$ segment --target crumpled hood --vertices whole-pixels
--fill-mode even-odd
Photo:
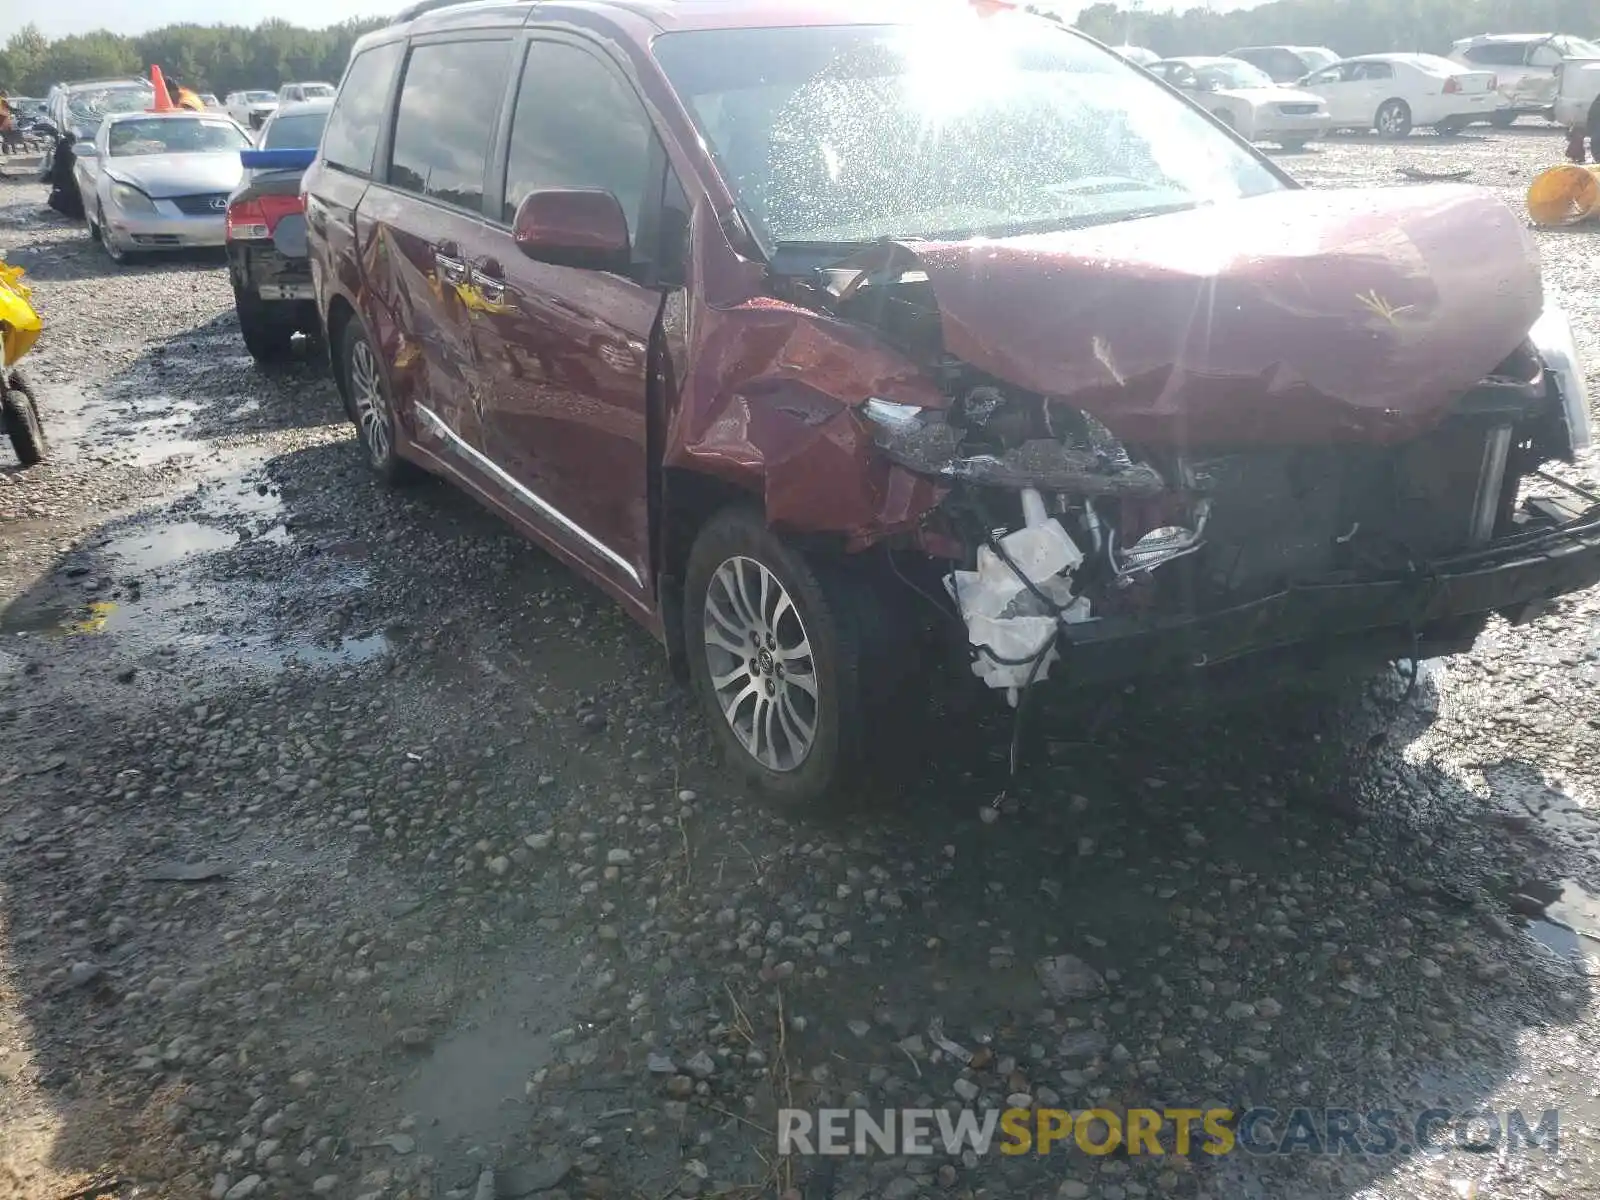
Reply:
[[[241,179],[243,171],[237,148],[226,152],[142,155],[106,159],[106,169],[111,177],[133,185],[154,199],[195,194],[231,192]]]
[[[1520,345],[1542,309],[1536,250],[1516,214],[1486,191],[1457,184],[1394,189],[1286,191],[1235,203],[1079,230],[992,240],[904,245],[924,264],[939,307],[946,351],[1001,380],[1067,401],[1094,415],[1125,440],[1173,445],[1401,440],[1433,426],[1461,393],[1483,379]]]

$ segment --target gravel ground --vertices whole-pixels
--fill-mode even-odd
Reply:
[[[1127,693],[1094,724],[1054,711],[1023,777],[1006,788],[1003,722],[989,704],[936,713],[938,756],[911,756],[893,782],[817,813],[778,813],[732,790],[709,764],[706,733],[651,641],[598,595],[441,484],[391,493],[367,478],[330,384],[312,362],[262,372],[243,353],[224,272],[213,258],[115,268],[20,175],[0,182],[0,248],[28,270],[48,326],[33,366],[55,459],[0,477],[0,1196],[247,1197],[885,1197],[1570,1197],[1600,1192],[1600,1100],[1591,1065],[1600,1039],[1600,939],[1600,887],[1598,596],[1576,595],[1522,628],[1495,625],[1473,653],[1431,664],[1410,698],[1395,680],[1223,705],[1192,684]],[[1257,1157],[1082,1155],[777,1160],[772,1133],[776,1106],[1045,1106],[1292,1106],[1561,1110],[1560,1151]],[[1512,203],[1563,143],[1533,127],[1444,141],[1341,142],[1280,160],[1307,183],[1405,185],[1396,167],[1465,168]],[[1600,374],[1600,233],[1539,233],[1548,289],[1573,313],[1590,369]]]

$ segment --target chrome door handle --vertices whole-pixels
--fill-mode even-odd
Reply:
[[[467,279],[467,269],[463,259],[449,256],[441,252],[435,252],[434,260],[443,279],[452,285],[461,284]]]
[[[505,284],[503,280],[495,276],[487,274],[474,268],[471,272],[472,284],[489,304],[498,304],[503,300],[505,292]]]

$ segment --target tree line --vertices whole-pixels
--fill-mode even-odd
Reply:
[[[1076,25],[1112,45],[1131,42],[1164,54],[1209,54],[1248,44],[1323,44],[1344,55],[1393,50],[1444,53],[1454,39],[1482,32],[1553,31],[1600,39],[1600,8],[1594,0],[1275,0],[1247,9],[1216,13],[1209,6],[1168,13],[1150,12],[1137,0],[1125,7],[1102,1],[1082,10]],[[248,88],[275,89],[283,81],[318,79],[337,82],[355,40],[387,19],[373,16],[313,31],[273,19],[252,28],[224,25],[178,24],[131,37],[102,31],[49,40],[32,24],[13,34],[0,52],[0,87],[14,95],[41,95],[55,81],[144,74],[153,62],[197,90],[222,94]]]
[[[1594,0],[1274,0],[1253,8],[1222,12],[1198,6],[1179,12],[1155,13],[1142,4],[1095,3],[1081,12],[1076,23],[1085,32],[1111,44],[1142,45],[1162,55],[1220,54],[1239,46],[1287,44],[1327,46],[1343,56],[1389,51],[1447,54],[1453,40],[1486,32],[1553,32],[1600,40],[1600,5]]]
[[[324,29],[307,29],[274,19],[252,28],[224,25],[178,24],[130,37],[103,31],[48,40],[33,24],[13,33],[0,51],[0,88],[12,95],[42,96],[56,82],[147,74],[151,64],[160,65],[169,79],[176,77],[197,92],[226,93],[246,89],[277,89],[282,82],[312,80],[339,81],[356,38],[386,22],[387,17],[353,19]]]

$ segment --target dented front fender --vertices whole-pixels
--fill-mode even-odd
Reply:
[[[946,486],[889,461],[874,444],[873,433],[856,410],[872,397],[923,407],[944,407],[949,401],[916,366],[882,345],[871,334],[804,308],[765,298],[755,298],[729,309],[707,313],[706,327],[690,358],[693,365],[668,428],[665,465],[709,475],[761,497],[769,524],[795,532],[841,534],[849,549],[860,549],[895,533],[914,529],[945,498]]]

